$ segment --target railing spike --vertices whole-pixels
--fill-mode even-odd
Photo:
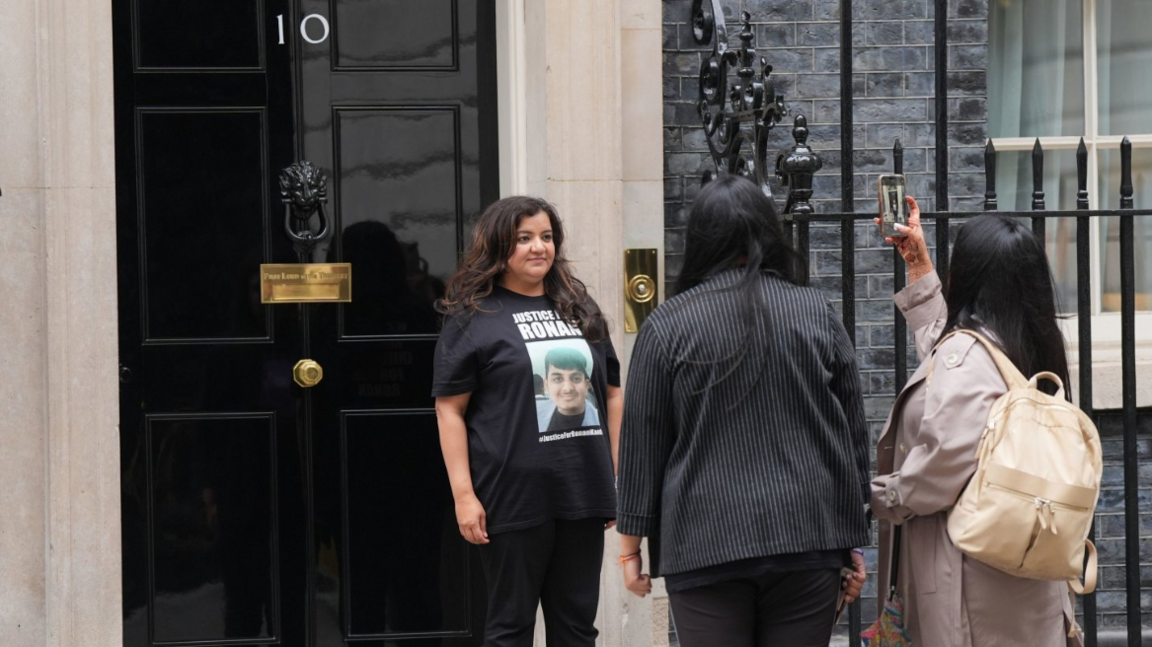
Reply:
[[[1085,210],[1089,208],[1089,195],[1087,187],[1087,173],[1088,151],[1083,137],[1082,136],[1076,153],[1078,190],[1077,193],[1077,210]]]
[[[986,211],[994,211],[998,210],[998,204],[996,190],[996,150],[993,143],[993,139],[989,138],[985,148],[984,156],[985,168],[986,187],[984,209]]]
[[[1134,191],[1133,188],[1131,168],[1132,164],[1132,143],[1126,135],[1122,141],[1120,146],[1121,156],[1121,185],[1120,190],[1121,194],[1120,203],[1120,209],[1132,209],[1134,205],[1133,195]]]
[[[1033,185],[1032,202],[1031,206],[1032,210],[1045,210],[1045,199],[1043,188],[1043,149],[1038,137],[1034,145],[1031,158],[1032,164]]]
[[[1141,592],[1139,540],[1140,534],[1138,507],[1139,463],[1137,458],[1138,424],[1136,407],[1137,395],[1135,324],[1136,275],[1135,270],[1134,217],[1130,215],[1120,215],[1119,220],[1119,240],[1121,359],[1121,392],[1123,431],[1124,505],[1127,512],[1124,517],[1125,564],[1137,566],[1126,569],[1126,596],[1128,645],[1141,643],[1142,623],[1140,610]],[[1121,165],[1120,209],[1133,209],[1133,189],[1131,175],[1131,159],[1132,147],[1129,139],[1125,136],[1120,145]]]
[[[903,165],[904,149],[900,138],[896,138],[893,148],[894,174],[904,174]]]

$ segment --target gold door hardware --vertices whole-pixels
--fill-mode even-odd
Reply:
[[[295,382],[300,386],[304,388],[310,388],[318,384],[323,378],[323,370],[319,363],[310,359],[302,359],[296,363],[293,369],[293,377]]]
[[[333,264],[260,264],[261,292],[261,302],[266,304],[312,303],[327,302],[347,303],[351,301],[351,264],[345,263]]]
[[[655,308],[658,303],[659,290],[656,278],[658,274],[658,249],[626,249],[625,254],[625,332],[632,333],[638,332],[645,319]]]

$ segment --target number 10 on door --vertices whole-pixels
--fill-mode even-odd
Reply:
[[[326,41],[330,34],[330,24],[324,16],[317,14],[308,14],[301,20],[299,29],[302,38],[307,42],[311,44],[320,44]],[[278,44],[285,45],[285,33],[284,18],[283,14],[277,15],[278,33]],[[320,38],[314,38],[310,35],[309,28],[309,23],[313,21],[319,22],[319,26],[315,29],[320,31]]]

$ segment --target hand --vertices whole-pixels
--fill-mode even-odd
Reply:
[[[908,225],[894,224],[896,230],[906,235],[902,237],[885,237],[885,242],[895,246],[908,266],[910,275],[910,282],[914,282],[926,274],[932,271],[933,266],[921,225],[919,208],[915,199],[911,196],[904,197],[909,207]],[[881,218],[875,218],[874,221],[883,229]]]
[[[641,573],[642,567],[642,558],[638,555],[622,564],[622,569],[625,585],[628,590],[637,596],[642,598],[651,593],[652,587],[651,579],[649,575]]]
[[[606,522],[604,526],[604,530],[606,531],[611,529],[616,526],[617,521],[615,519],[611,519]]]
[[[463,497],[455,501],[456,516],[460,533],[469,543],[479,545],[490,544],[486,530],[486,511],[474,493]]]
[[[851,556],[855,573],[850,576],[845,577],[842,581],[842,586],[845,590],[845,604],[850,604],[859,598],[866,578],[866,567],[864,556],[852,551]]]

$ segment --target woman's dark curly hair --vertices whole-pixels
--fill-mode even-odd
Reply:
[[[608,326],[598,306],[588,294],[586,286],[574,276],[564,253],[564,232],[555,207],[543,199],[526,196],[512,196],[497,201],[482,212],[475,224],[470,247],[466,252],[457,271],[448,281],[445,297],[436,303],[437,311],[444,315],[473,314],[481,309],[482,301],[491,295],[498,279],[507,270],[507,260],[515,249],[516,232],[521,220],[543,212],[550,220],[555,253],[552,265],[544,280],[545,294],[550,297],[559,313],[566,321],[575,322],[590,342],[600,341],[608,336]]]

